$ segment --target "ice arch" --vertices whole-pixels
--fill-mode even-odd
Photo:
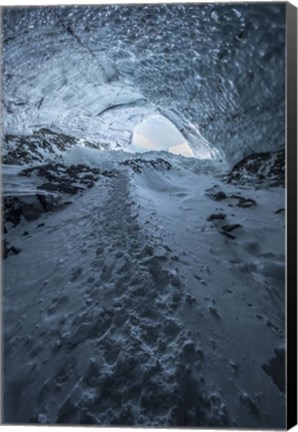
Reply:
[[[208,143],[233,164],[253,152],[271,151],[283,148],[285,139],[285,4],[245,4],[192,4],[116,5],[80,7],[5,8],[3,15],[3,70],[3,113],[5,134],[25,134],[42,127],[55,128],[65,133],[99,142],[106,140],[123,149],[129,142],[139,114],[143,115],[144,105],[165,115],[183,135],[194,153],[202,154]]]

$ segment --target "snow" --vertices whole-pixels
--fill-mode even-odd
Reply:
[[[250,428],[284,428],[284,393],[275,385],[276,375],[272,366],[276,353],[283,352],[284,340],[284,215],[275,211],[284,206],[284,189],[280,187],[259,189],[222,182],[220,164],[153,151],[139,156],[120,152],[106,152],[78,146],[64,153],[63,163],[70,165],[77,162],[113,169],[116,176],[99,178],[93,187],[78,193],[67,207],[43,214],[37,220],[24,221],[7,232],[5,239],[21,252],[7,256],[5,263],[3,295],[4,340],[4,422],[18,423],[99,424],[103,425],[243,427]],[[149,165],[159,157],[171,164],[171,169]],[[256,205],[241,208],[239,196],[256,201]],[[16,168],[12,167],[4,170],[4,186]],[[123,164],[125,160],[135,161],[139,170]],[[226,215],[224,219],[209,216],[220,213]],[[223,234],[225,228],[234,238]],[[229,231],[226,226],[238,226]]]

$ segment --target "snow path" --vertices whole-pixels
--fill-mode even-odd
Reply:
[[[187,410],[192,409],[193,423],[207,420],[195,398],[186,402],[183,393],[187,392],[191,374],[178,359],[186,356],[191,364],[197,362],[197,368],[201,369],[201,350],[195,351],[192,343],[188,342],[186,331],[180,323],[172,319],[172,311],[165,308],[165,303],[180,303],[179,275],[166,269],[162,263],[169,253],[165,248],[163,255],[154,256],[154,239],[145,238],[137,222],[138,208],[130,194],[129,178],[123,170],[118,176],[87,193],[68,210],[44,218],[46,230],[39,233],[36,222],[28,225],[29,237],[20,240],[19,246],[24,253],[7,260],[4,298],[9,307],[4,313],[5,326],[5,386],[9,391],[6,398],[6,416],[20,422],[29,422],[28,413],[43,414],[53,423],[84,422],[95,415],[98,422],[125,424],[137,423],[168,424],[171,409],[177,409],[172,415],[174,424],[186,422]],[[122,401],[134,402],[140,398],[139,416],[132,421],[131,406]],[[219,423],[223,414],[210,411]],[[18,307],[13,306],[14,296],[18,296]],[[10,270],[10,265],[18,269],[17,273]]]
[[[213,426],[238,425],[252,427],[283,426],[283,396],[262,368],[283,341],[283,318],[281,310],[283,286],[282,276],[281,215],[273,213],[282,203],[283,192],[278,189],[248,192],[261,204],[256,208],[246,209],[229,206],[234,199],[215,203],[205,192],[216,183],[228,194],[248,194],[247,190],[221,184],[211,175],[197,173],[183,165],[168,172],[159,172],[145,167],[141,174],[133,174],[129,167],[117,168],[117,176],[99,179],[95,187],[76,197],[70,206],[62,210],[44,215],[36,221],[21,224],[9,232],[7,238],[22,253],[6,258],[4,278],[4,355],[5,421],[79,424],[178,426]],[[235,241],[220,234],[216,228],[220,221],[215,221],[213,226],[206,220],[210,213],[224,211],[243,226]],[[260,255],[270,265],[271,279],[257,262]],[[22,235],[25,228],[29,235]]]
[[[153,177],[149,171],[137,179],[137,189],[143,205],[141,219],[150,221],[148,229],[162,239],[167,239],[167,245],[176,252],[176,269],[180,274],[186,301],[182,310],[183,323],[191,329],[193,342],[202,347],[205,359],[205,375],[209,388],[213,382],[220,391],[228,412],[234,414],[232,424],[259,428],[274,424],[278,427],[283,427],[284,413],[282,409],[284,397],[261,367],[268,361],[268,355],[274,356],[274,351],[283,346],[284,336],[284,218],[275,211],[284,206],[284,193],[282,188],[259,190],[222,184],[218,179],[206,173],[198,175],[190,170],[181,169],[166,174],[166,178]],[[237,207],[237,199],[228,199],[234,195],[256,200],[256,207],[246,208]],[[239,228],[232,232],[234,241],[221,234],[221,225],[240,224]],[[228,198],[222,201],[214,201],[205,196],[210,192],[223,191]],[[223,213],[226,219],[208,222],[209,215]]]

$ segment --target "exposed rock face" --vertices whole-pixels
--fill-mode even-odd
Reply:
[[[49,162],[47,164],[35,166],[22,170],[18,176],[35,177],[37,181],[36,191],[29,194],[20,193],[12,196],[5,196],[3,202],[3,217],[5,222],[10,223],[14,227],[18,225],[23,217],[29,221],[38,218],[41,214],[64,206],[72,202],[68,200],[69,195],[74,195],[81,191],[93,187],[100,176],[111,177],[115,175],[114,171],[101,170],[81,164],[68,166],[58,163]]]
[[[237,163],[225,178],[228,183],[244,185],[271,186],[285,186],[285,150],[281,150],[277,152],[257,153],[249,156]]]
[[[170,170],[171,168],[171,164],[167,161],[161,158],[157,158],[153,160],[146,160],[142,159],[138,158],[140,159],[127,160],[121,163],[124,164],[122,165],[129,166],[134,172],[141,173],[144,167],[148,167],[152,168],[156,170]]]
[[[6,223],[11,223],[14,228],[20,223],[22,217],[29,221],[37,218],[44,212],[52,210],[62,204],[59,197],[51,194],[43,195],[37,193],[35,194],[21,196],[5,197],[3,201],[3,218]]]
[[[77,140],[70,136],[63,134],[54,132],[46,128],[38,130],[29,136],[23,136],[5,135],[5,144],[8,149],[8,153],[4,155],[3,160],[4,164],[19,164],[36,162],[40,162],[45,159],[46,153],[50,153],[54,154],[60,151],[63,151],[75,144]]]
[[[3,157],[3,163],[16,165],[37,163],[42,162],[48,157],[54,156],[80,143],[79,139],[69,135],[60,132],[58,133],[46,128],[42,128],[27,136],[11,135],[6,135],[4,138],[4,145],[6,152]],[[107,145],[96,145],[84,139],[84,145],[91,148],[107,149]]]

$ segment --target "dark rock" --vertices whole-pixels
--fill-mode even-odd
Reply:
[[[91,168],[86,165],[81,164],[68,166],[65,166],[60,163],[50,162],[44,165],[39,165],[27,168],[21,171],[19,175],[40,177],[45,180],[42,184],[37,186],[38,192],[32,195],[8,197],[4,197],[4,221],[12,223],[13,227],[18,225],[23,217],[27,220],[33,220],[39,217],[42,213],[52,211],[70,202],[68,201],[63,202],[64,194],[70,195],[74,195],[86,189],[94,186],[100,175],[114,176],[116,171],[105,171],[102,173],[98,168]]]
[[[62,183],[60,186],[60,191],[66,193],[74,195],[75,194],[79,191],[85,189],[83,188],[78,186],[74,186],[68,183]]]
[[[45,150],[52,154],[57,152],[57,150],[64,151],[71,147],[72,147],[79,143],[79,139],[62,133],[57,133],[47,128],[43,128],[28,136],[5,135],[4,139],[6,148],[11,148],[3,158],[3,163],[8,164],[25,164],[32,163],[33,161],[44,162],[44,152]],[[87,141],[84,141],[85,146],[93,148],[100,148],[104,149],[109,148],[105,145],[100,144],[96,145]],[[23,175],[28,175],[24,173]]]
[[[256,204],[255,200],[249,199],[242,199],[242,201],[241,199],[237,205],[239,207],[245,208],[255,206]]]
[[[220,191],[216,194],[212,195],[212,198],[216,201],[220,201],[226,199],[227,197],[225,193],[221,191]]]
[[[83,190],[84,188],[78,186],[74,186],[69,182],[62,182],[62,180],[59,184],[47,183],[41,185],[36,188],[42,190],[59,192],[71,194],[76,194],[79,190]]]
[[[89,180],[93,180],[94,179],[94,175],[90,174],[86,174],[82,179],[84,181]]]
[[[29,195],[31,196],[19,197],[17,198],[21,207],[23,216],[28,221],[34,220],[38,218],[43,212],[44,214],[44,210],[39,200],[36,195]]]
[[[245,185],[250,184],[254,185],[256,184],[273,187],[281,186],[285,186],[285,150],[281,150],[277,152],[272,152],[256,153],[247,157],[236,164],[228,175],[223,178],[228,183]]]
[[[47,212],[52,210],[59,205],[58,204],[59,201],[57,197],[52,195],[47,195],[37,194],[36,196],[42,207],[44,212]]]
[[[111,171],[105,171],[101,172],[101,176],[102,175],[106,177],[113,177],[115,176],[115,172],[113,170]]]
[[[23,214],[22,207],[19,202],[17,198],[13,197],[5,197],[3,201],[4,214],[3,215],[5,221],[10,222],[11,222],[14,227],[18,225],[20,221]]]
[[[37,189],[40,189],[50,191],[56,191],[56,193],[59,189],[59,185],[58,184],[50,183],[45,183],[39,186],[37,186]]]
[[[11,246],[9,250],[9,253],[15,255],[19,253],[20,251],[21,250],[13,246]]]
[[[220,234],[222,234],[231,239],[235,240],[236,238],[236,237],[229,233],[225,231],[220,231],[219,230]]]
[[[222,220],[226,218],[226,215],[222,213],[217,213],[219,214],[211,214],[207,219],[207,221],[220,220]]]
[[[227,196],[224,192],[220,191],[216,193],[212,193],[213,189],[213,188],[205,190],[207,193],[205,194],[215,201],[221,201],[226,199],[227,197]]]
[[[3,257],[5,259],[10,255],[17,255],[20,251],[21,250],[13,246],[9,246],[9,243],[5,240],[4,239],[2,251]]]
[[[138,158],[134,159],[131,159],[121,162],[121,164],[129,167],[135,172],[140,173],[142,172],[142,168],[147,167],[152,168],[156,170],[162,171],[163,170],[169,170],[173,167],[172,166],[169,162],[161,158],[158,158],[154,160],[146,160]]]
[[[228,225],[223,225],[221,228],[226,232],[230,232],[238,228],[242,227],[242,225],[238,224],[226,224]]]
[[[252,199],[248,199],[243,197],[239,195],[233,195],[230,197],[238,200],[238,203],[236,205],[239,207],[245,208],[254,206],[256,205],[256,201]]]
[[[28,231],[24,231],[23,236],[25,236],[29,235]]]

